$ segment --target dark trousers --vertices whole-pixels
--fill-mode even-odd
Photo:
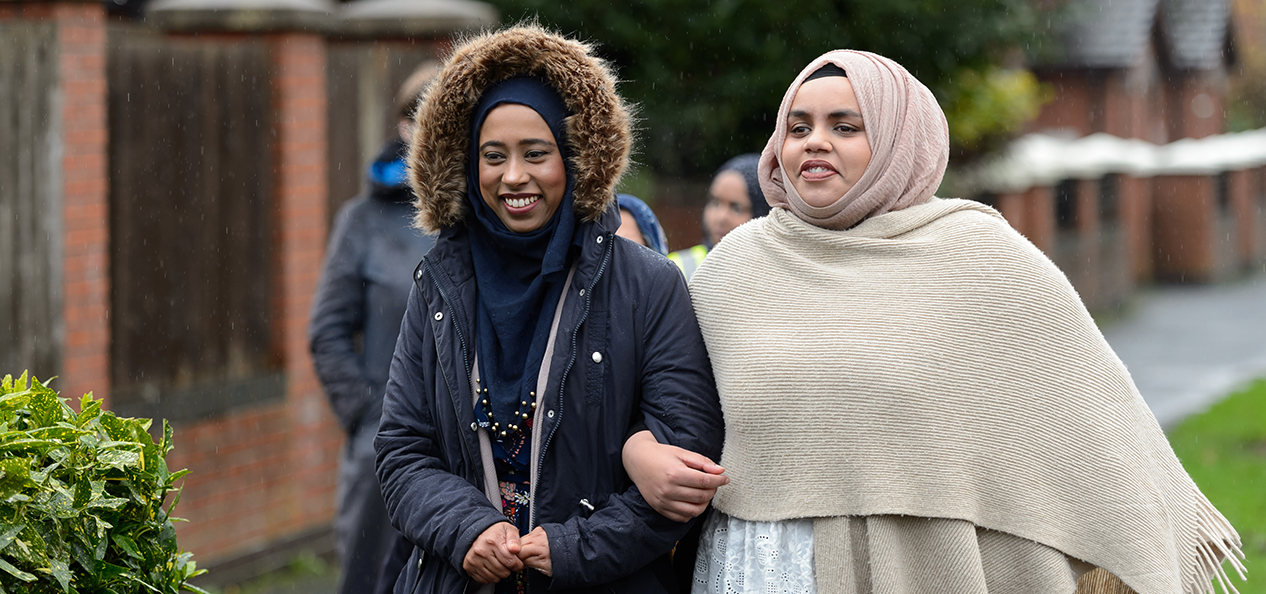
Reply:
[[[335,522],[336,547],[341,565],[341,575],[338,590],[339,594],[362,594],[374,592],[387,555],[399,535],[390,524],[375,472],[375,455],[373,444],[378,425],[377,418],[361,424],[349,438],[341,456],[336,499],[337,516]]]

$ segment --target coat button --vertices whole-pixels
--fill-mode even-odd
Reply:
[[[422,270],[421,272],[420,270],[416,272],[416,278],[420,280],[422,277]]]
[[[594,363],[601,363],[603,359],[602,353],[596,351],[592,353],[591,357]]]
[[[600,244],[603,242],[603,236],[599,235],[596,239],[596,241],[599,245]]]
[[[552,419],[555,415],[555,414],[554,410],[549,410],[547,413],[547,417],[548,417]]]
[[[439,321],[443,319],[443,313],[441,312],[436,312],[434,316],[435,321]]]
[[[478,426],[476,422],[471,422],[470,427],[472,431],[476,431],[478,430]]]
[[[584,296],[586,291],[582,288],[581,290],[580,288],[579,294],[580,296]]]

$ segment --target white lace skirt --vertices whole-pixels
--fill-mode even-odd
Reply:
[[[815,594],[813,540],[813,519],[772,522],[748,522],[714,510],[705,518],[701,534],[691,594]]]
[[[822,590],[852,594],[890,593],[903,594],[1072,594],[1077,588],[1077,580],[1094,567],[1039,543],[1012,535],[982,528],[961,520],[886,515],[841,517],[830,521],[844,521],[844,548],[834,547],[825,533],[815,547],[814,519],[767,522],[751,522],[731,517],[714,509],[703,522],[691,594],[817,594],[819,577],[827,576]],[[822,574],[815,573],[815,554],[824,565]]]

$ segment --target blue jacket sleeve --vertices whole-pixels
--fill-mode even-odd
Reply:
[[[356,350],[355,335],[364,329],[365,295],[361,263],[364,257],[365,239],[355,228],[354,201],[340,212],[330,238],[319,284],[313,301],[309,326],[309,341],[315,369],[341,427],[349,433],[355,430],[357,423],[371,405],[373,390],[364,374],[361,356]]]
[[[423,300],[416,286],[412,290],[390,371],[379,430],[375,440],[378,477],[391,524],[410,541],[427,553],[445,559],[458,571],[462,571],[462,561],[476,538],[491,525],[506,520],[479,489],[447,468],[443,451],[442,433],[436,425],[434,410],[441,395],[436,395],[437,368],[434,339]]]
[[[723,421],[710,363],[682,274],[668,260],[657,258],[652,291],[642,301],[643,350],[642,396],[641,408],[648,425],[659,440],[715,459],[719,458],[723,435]],[[589,518],[573,518],[562,524],[543,524],[549,540],[553,574],[550,588],[571,588],[604,583],[627,576],[665,553],[689,530],[693,522],[679,523],[664,518],[648,504],[634,485],[624,492],[613,496]]]

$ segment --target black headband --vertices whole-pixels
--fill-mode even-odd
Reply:
[[[824,65],[807,77],[803,82],[807,82],[822,78],[837,76],[847,78],[847,75],[844,69],[832,63],[829,63]]]

